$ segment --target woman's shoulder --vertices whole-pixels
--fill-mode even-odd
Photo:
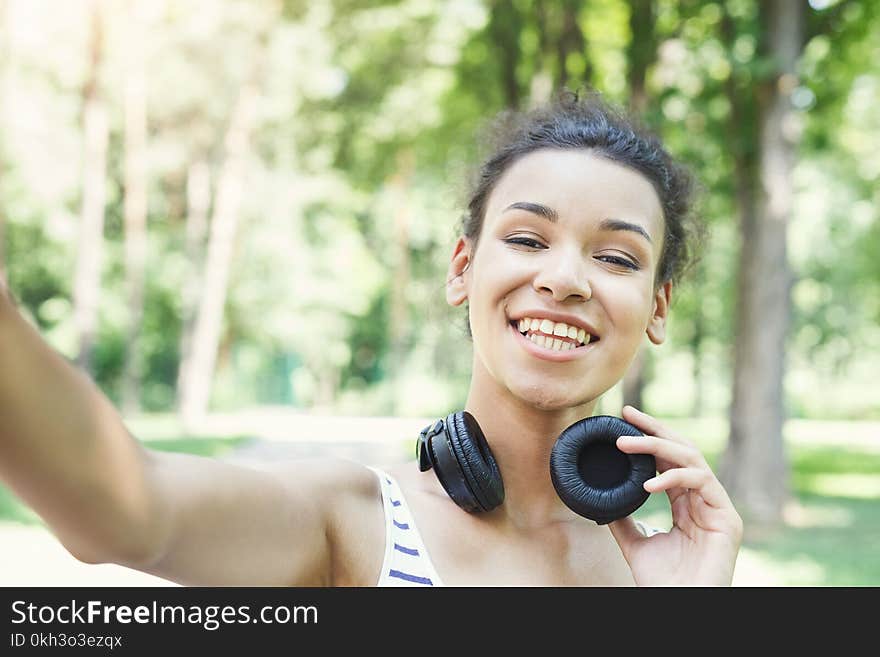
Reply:
[[[278,479],[296,488],[307,492],[313,503],[335,505],[348,499],[373,498],[378,490],[378,480],[376,472],[365,464],[344,458],[328,456],[279,461],[266,466]]]

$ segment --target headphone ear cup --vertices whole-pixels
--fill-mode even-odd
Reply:
[[[457,457],[470,491],[480,510],[488,512],[504,502],[504,489],[501,474],[487,441],[474,416],[465,410],[448,415],[446,421],[451,445]]]
[[[551,452],[551,478],[557,493],[565,504],[576,513],[601,525],[630,515],[648,499],[649,494],[642,485],[656,474],[655,456],[648,454],[627,454],[616,448],[616,438],[622,435],[644,435],[641,431],[622,419],[611,416],[594,416],[577,421],[560,434]]]
[[[499,469],[481,429],[473,416],[465,411],[453,413],[423,429],[415,448],[420,471],[432,469],[446,492],[457,505],[469,513],[488,511],[500,505],[504,498],[504,489]]]

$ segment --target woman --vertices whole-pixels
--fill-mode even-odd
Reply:
[[[663,342],[674,282],[683,270],[687,254],[688,178],[656,141],[596,98],[565,94],[549,106],[504,123],[495,152],[484,164],[450,260],[445,298],[453,306],[467,304],[469,330],[473,339],[473,373],[465,409],[477,418],[502,473],[506,495],[503,505],[483,514],[470,514],[455,505],[432,472],[421,472],[413,461],[384,471],[337,459],[291,461],[258,471],[212,459],[147,450],[128,433],[116,411],[96,387],[45,345],[5,297],[0,304],[0,415],[0,477],[42,516],[69,552],[86,563],[113,562],[187,585],[371,586],[376,585],[730,585],[742,535],[742,521],[698,449],[655,419],[628,406],[621,416],[647,435],[618,439],[621,451],[654,455],[659,474],[644,484],[647,491],[668,493],[674,525],[669,531],[647,536],[630,517],[599,526],[575,514],[561,501],[552,485],[548,464],[555,438],[575,421],[593,415],[600,396],[622,378],[645,336],[656,345]],[[565,336],[547,338],[564,323]]]

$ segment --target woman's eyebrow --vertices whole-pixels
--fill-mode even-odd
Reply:
[[[557,222],[559,217],[557,212],[553,209],[542,204],[531,202],[514,202],[505,208],[502,213],[512,210],[521,210],[535,214],[545,218],[551,222]],[[599,225],[599,230],[612,231],[627,231],[634,232],[642,236],[651,244],[653,244],[651,237],[643,227],[634,223],[618,219],[614,219],[609,218],[603,220]]]
[[[558,215],[556,211],[548,207],[538,203],[528,202],[514,202],[507,207],[502,213],[517,209],[526,211],[543,217],[552,222],[558,221]]]
[[[641,225],[618,219],[609,219],[611,218],[602,220],[599,226],[599,230],[618,231],[622,230],[634,232],[642,236],[651,244],[653,244],[651,238],[645,229]]]

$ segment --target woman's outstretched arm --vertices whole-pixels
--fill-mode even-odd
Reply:
[[[89,378],[54,351],[19,313],[4,291],[0,288],[0,479],[42,517],[67,550],[77,558],[88,563],[114,562],[185,584],[322,585],[330,584],[332,528],[345,509],[372,495],[373,474],[353,462],[305,461],[276,465],[273,470],[251,469],[208,458],[150,451],[131,435],[114,407]]]

